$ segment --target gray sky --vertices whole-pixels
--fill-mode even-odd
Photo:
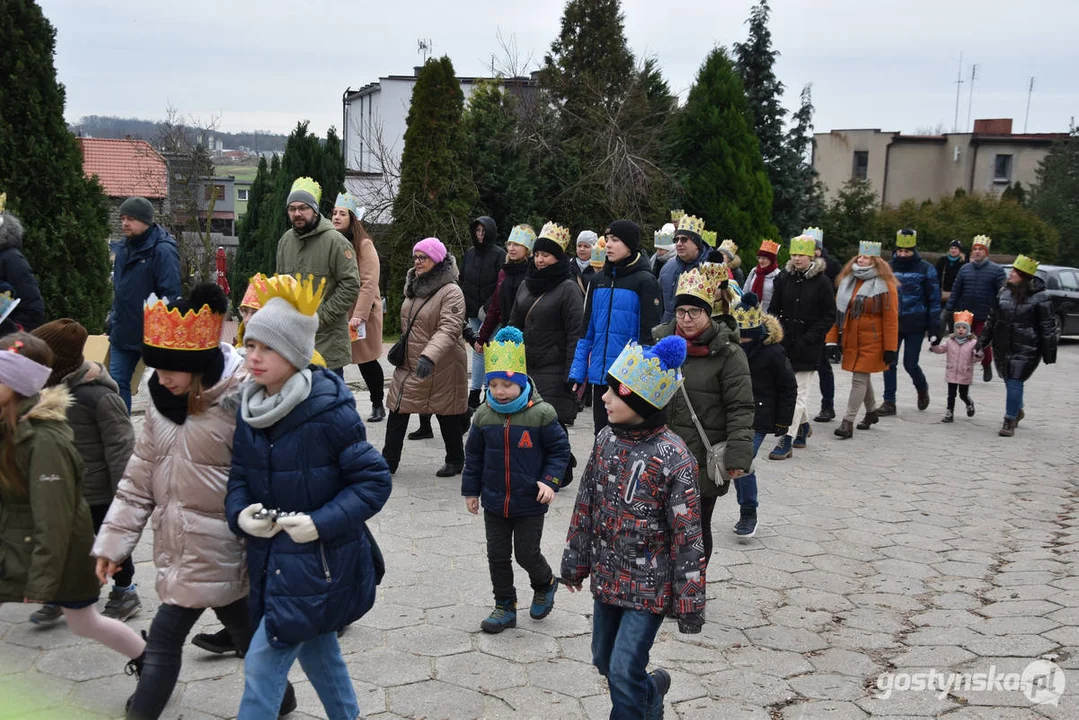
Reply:
[[[491,53],[498,53],[497,33],[515,41],[523,61],[531,53],[535,67],[559,31],[563,0],[490,0],[362,2],[335,0],[39,0],[57,31],[57,70],[67,89],[67,120],[93,114],[161,119],[168,105],[204,121],[217,116],[222,131],[265,130],[287,133],[303,118],[321,135],[331,124],[341,128],[341,94],[390,74],[408,74],[420,61],[416,39],[432,38],[436,55],[449,54],[459,75],[488,75]],[[960,131],[966,126],[971,63],[979,63],[971,117],[1012,117],[1016,133],[1022,131],[1029,77],[1036,76],[1028,128],[1029,132],[1063,132],[1079,109],[1079,50],[1073,34],[1079,26],[1079,2],[1068,0],[932,0],[772,0],[773,46],[781,52],[776,73],[787,88],[785,105],[795,108],[801,86],[812,81],[816,131],[867,126],[907,132],[940,124],[950,132],[954,120],[959,53],[963,51],[964,73],[959,115]],[[744,40],[751,0],[624,0],[625,32],[636,56],[655,55],[671,87],[684,97],[709,49]]]

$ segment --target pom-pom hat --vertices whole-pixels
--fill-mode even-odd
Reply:
[[[497,378],[505,379],[513,382],[526,389],[528,384],[525,349],[523,334],[518,328],[508,326],[499,330],[491,341],[484,348],[484,361],[485,377],[487,381]]]
[[[192,289],[188,297],[171,302],[166,298],[159,298],[153,294],[145,301],[142,358],[148,367],[162,370],[201,373],[208,371],[220,361],[220,340],[224,317],[228,309],[228,301],[222,289],[215,283],[204,283]]]
[[[757,295],[752,292],[745,292],[741,297],[739,303],[731,309],[731,313],[739,328],[741,336],[753,338],[760,337],[763,333],[764,314],[761,310]]]
[[[661,340],[653,347],[642,346],[632,341],[625,346],[608,371],[607,380],[612,391],[643,418],[647,419],[664,408],[678,389],[682,381],[681,367],[686,357],[686,344],[684,339],[678,336],[669,336]]]

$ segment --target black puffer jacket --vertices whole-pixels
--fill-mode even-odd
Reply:
[[[467,318],[479,317],[480,310],[486,308],[495,289],[499,272],[505,261],[506,255],[504,249],[496,244],[497,236],[497,229],[494,219],[483,215],[470,223],[470,232],[473,238],[473,247],[467,250],[462,263],[460,284],[465,296]],[[474,233],[476,226],[482,224],[485,229],[485,241],[481,244],[476,243]]]
[[[783,333],[780,323],[770,313],[763,316],[766,333],[762,339],[740,345],[747,355],[751,372],[756,411],[754,419],[754,431],[766,434],[778,433],[789,428],[792,421],[797,395],[797,382],[792,368],[782,345]]]
[[[818,369],[827,334],[835,322],[836,310],[834,289],[826,273],[826,262],[821,258],[815,258],[805,272],[794,270],[793,261],[788,262],[783,272],[776,278],[768,312],[780,320],[784,335],[783,344],[794,371],[814,371]]]
[[[1029,281],[1028,295],[1021,303],[1017,303],[1011,286],[1006,284],[998,293],[978,341],[978,349],[982,349],[991,342],[996,369],[1000,377],[1027,380],[1042,360],[1048,365],[1055,362],[1058,342],[1051,300],[1045,289],[1045,283],[1041,278],[1035,277]]]
[[[19,304],[4,322],[2,331],[8,333],[21,329],[28,332],[43,324],[45,320],[45,308],[36,279],[27,260],[21,251],[23,244],[23,228],[18,219],[9,213],[3,213],[0,217],[0,282],[9,285],[13,298],[19,299]],[[1,291],[9,288],[0,288]]]

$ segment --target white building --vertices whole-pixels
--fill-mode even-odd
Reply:
[[[343,148],[346,171],[345,185],[349,192],[358,197],[367,209],[365,221],[375,223],[392,223],[392,202],[397,190],[406,123],[416,78],[421,68],[417,66],[411,76],[392,75],[354,90],[347,88],[343,95]],[[458,77],[466,103],[480,82],[503,82],[508,86],[523,89],[534,87],[536,79],[519,77],[511,79]]]

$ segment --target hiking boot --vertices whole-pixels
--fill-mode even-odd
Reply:
[[[992,371],[991,366],[987,365],[983,367],[983,382],[990,382],[992,379]]]
[[[966,413],[967,417],[973,417],[975,414],[975,406],[973,402],[969,399],[965,401],[966,405]],[[1017,421],[1023,417],[1022,411],[1020,411]]]
[[[287,682],[286,686],[286,690],[279,709],[278,717],[283,717],[295,711],[297,707],[297,701],[295,691],[291,682]]]
[[[740,518],[738,522],[734,527],[734,533],[741,537],[749,538],[755,535],[757,522],[756,511],[756,507],[740,507]]]
[[[421,422],[420,427],[407,435],[407,439],[412,440],[432,439],[434,436],[432,428],[429,422],[426,425]]]
[[[129,660],[125,667],[125,674],[135,676],[136,680],[140,679],[145,659],[145,648],[143,652],[139,657]],[[143,630],[139,632],[144,641],[148,641],[148,636],[147,631]],[[126,710],[129,710],[133,696],[127,700]]]
[[[788,435],[784,435],[779,441],[769,455],[769,460],[783,460],[792,457],[792,438]]]
[[[862,422],[858,423],[856,427],[860,430],[869,430],[871,426],[878,423],[878,411],[874,410],[875,411],[868,411],[863,418]]]
[[[496,634],[501,633],[504,629],[516,627],[516,602],[512,601],[507,601],[503,602],[497,602],[495,607],[491,614],[485,620],[481,622],[481,630],[487,633]]]
[[[892,416],[897,415],[897,409],[895,403],[890,401],[885,401],[875,410],[877,417]]]
[[[1010,437],[1014,436],[1015,429],[1017,424],[1016,420],[1005,418],[1002,426],[998,433],[998,435],[1005,437]]]
[[[655,701],[659,708],[658,714],[652,716],[663,719],[663,701],[670,688],[672,680],[668,671],[662,668],[657,668],[648,674],[655,684],[657,696]]]
[[[105,617],[121,621],[125,621],[141,610],[141,602],[136,591],[136,587],[133,583],[129,588],[125,589],[113,587],[101,615]]]
[[[468,402],[468,409],[475,410],[481,405],[481,389],[473,389],[469,391]]]
[[[62,615],[62,610],[59,606],[50,604],[45,604],[30,615],[29,619],[31,623],[38,625],[50,625],[59,619]]]
[[[849,420],[844,419],[841,423],[839,427],[834,430],[834,435],[842,439],[850,439],[853,435],[853,423]]]
[[[231,652],[235,652],[242,656],[237,647],[228,629],[224,628],[213,634],[204,633],[196,634],[192,640],[192,644],[197,647],[206,651],[217,654],[223,654]]]
[[[530,609],[530,617],[533,619],[542,619],[549,615],[554,606],[554,598],[558,585],[557,579],[552,577],[551,583],[546,589],[534,591],[533,599]]]
[[[382,422],[386,416],[385,408],[381,404],[373,407],[371,414],[367,419],[366,422],[371,423],[375,423]]]
[[[804,449],[806,446],[806,441],[812,434],[812,429],[809,422],[803,422],[800,426],[796,437],[793,442],[793,448],[800,449]]]
[[[436,471],[436,477],[452,477],[461,474],[463,469],[462,465],[446,462],[440,469]]]
[[[952,409],[947,409],[941,421],[943,423],[950,423],[954,422],[954,414]]]
[[[919,411],[923,411],[927,409],[930,403],[928,388],[917,391],[917,407]]]
[[[822,423],[829,422],[835,418],[836,414],[833,407],[822,405],[820,412],[812,421]]]
[[[1016,427],[1024,418],[1025,414],[1024,409],[1020,409],[1015,420]],[[971,411],[971,415],[974,413]]]

